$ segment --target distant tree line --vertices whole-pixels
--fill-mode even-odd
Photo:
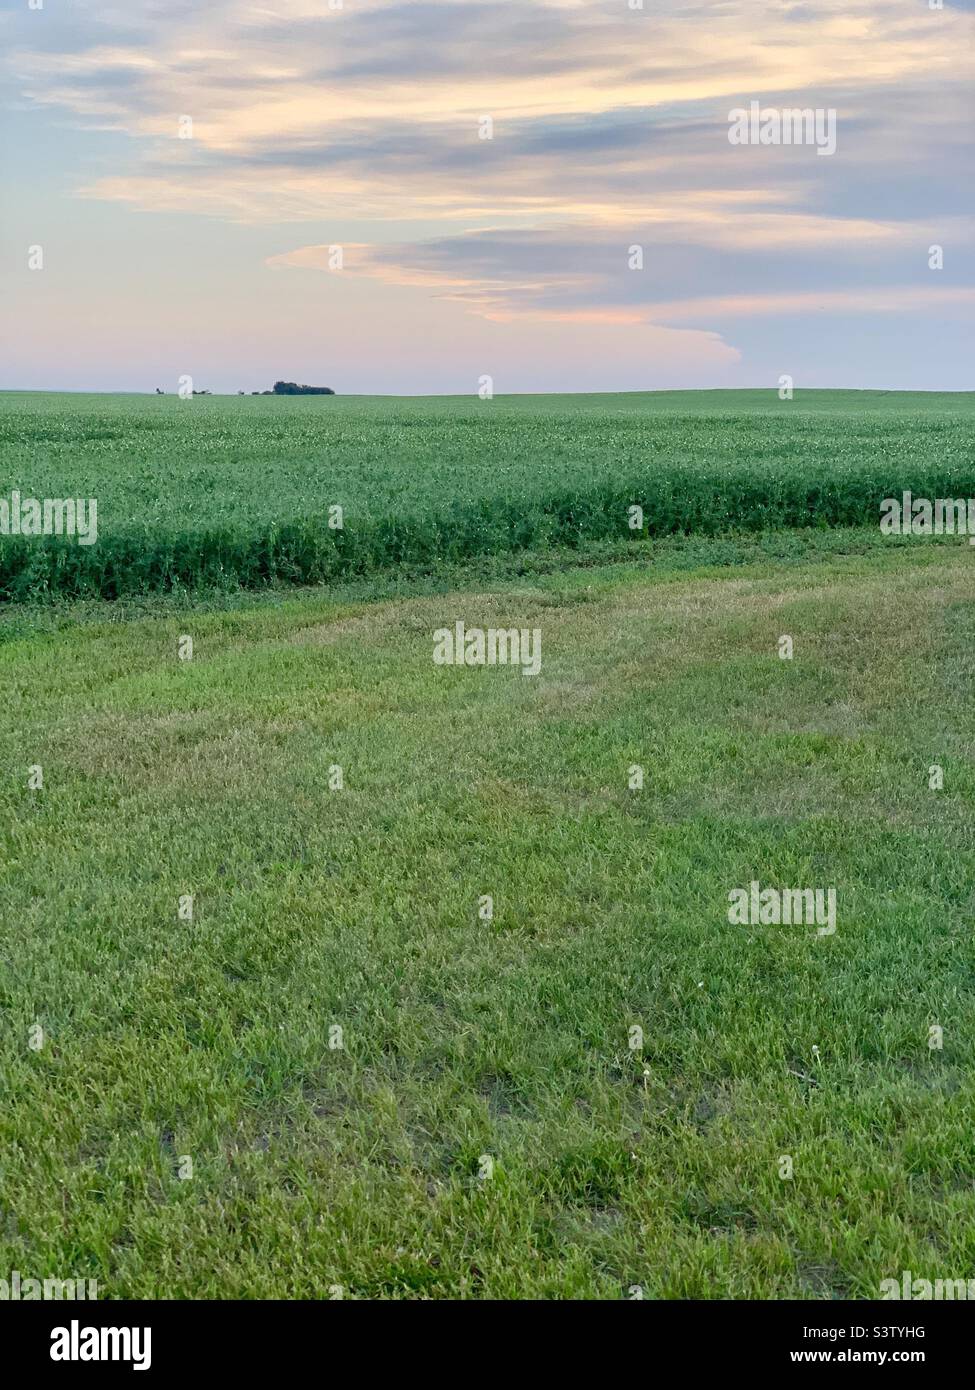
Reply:
[[[255,392],[251,394],[308,395],[330,395],[335,394],[333,388],[306,385],[283,381],[276,381],[271,391]]]
[[[334,389],[327,387],[321,387],[282,381],[277,381],[271,390],[259,391],[252,391],[253,396],[274,394],[283,395],[335,395]],[[208,390],[194,390],[191,394],[207,396],[212,393]],[[157,387],[154,392],[159,395],[166,394],[162,389]],[[245,391],[239,390],[237,395],[245,395]]]

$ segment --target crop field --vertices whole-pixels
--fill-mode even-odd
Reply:
[[[259,588],[277,582],[312,583],[408,566],[421,573],[473,557],[649,537],[876,524],[881,499],[908,488],[925,497],[975,494],[975,395],[803,391],[787,402],[773,392],[714,391],[590,396],[467,398],[198,398],[0,394],[0,461],[6,496],[95,498],[99,543],[85,547],[54,538],[7,536],[0,547],[0,600],[58,595],[108,598],[200,586]],[[637,503],[643,512],[640,528],[631,529],[628,508]]]
[[[98,498],[98,543],[0,535],[0,1098],[0,1269],[97,1281],[99,1298],[594,1299],[876,1299],[886,1278],[968,1276],[975,1270],[975,660],[975,552],[965,536],[881,536],[882,496],[975,496],[975,397],[854,393],[711,393],[471,400],[0,396],[4,495]],[[752,886],[817,885],[835,895],[832,927],[731,917],[729,895]],[[466,630],[535,633],[539,667],[436,662],[437,633]],[[644,508],[643,530],[628,529],[629,506]]]

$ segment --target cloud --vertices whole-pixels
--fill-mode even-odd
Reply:
[[[347,243],[341,246],[341,270],[335,269],[335,244],[311,244],[268,258],[270,269],[362,276],[395,288],[420,288],[495,322],[518,317],[567,322],[667,323],[829,311],[890,312],[899,306],[932,307],[967,302],[963,288],[938,282],[926,265],[933,229],[921,223],[831,219],[771,212],[699,195],[696,205],[682,202],[624,222],[607,220],[546,228],[491,228],[417,242]],[[940,225],[940,234],[962,243],[971,240],[975,219]]]
[[[14,97],[77,127],[124,132],[129,138],[117,168],[80,169],[75,190],[87,199],[158,213],[189,214],[243,224],[315,223],[268,263],[276,270],[321,271],[328,244],[343,243],[348,274],[396,291],[423,291],[484,320],[653,328],[661,351],[675,344],[666,325],[821,312],[889,313],[897,303],[948,311],[951,292],[926,269],[927,246],[972,236],[971,193],[960,172],[970,165],[971,6],[952,0],[938,13],[913,0],[648,0],[641,11],[617,0],[416,0],[412,2],[318,0],[167,0],[80,0],[66,19],[40,26],[26,12],[3,18]],[[727,140],[729,110],[754,99],[768,105],[836,108],[838,152],[825,160],[809,147],[732,147]],[[952,281],[960,290],[972,268],[956,253]],[[705,341],[712,356],[733,353],[717,332]],[[628,247],[643,247],[644,271],[628,270]],[[193,120],[193,139],[177,138],[185,114]],[[485,115],[493,120],[492,139],[480,139]]]
[[[954,12],[933,19],[911,0],[820,0],[811,12],[755,0],[710,6],[655,0],[640,12],[614,0],[583,4],[523,3],[512,0],[398,4],[344,0],[342,10],[331,10],[327,2],[185,5],[163,22],[164,7],[134,3],[119,23],[117,8],[89,0],[86,43],[72,30],[69,50],[18,46],[16,39],[31,32],[22,19],[12,37],[11,68],[33,102],[62,107],[82,123],[93,114],[92,89],[120,65],[140,74],[138,93],[116,103],[120,124],[135,137],[173,138],[176,113],[192,113],[207,150],[238,155],[265,148],[328,144],[365,124],[422,134],[433,124],[468,130],[480,114],[491,113],[500,130],[513,125],[534,149],[526,124],[576,116],[589,123],[564,126],[561,146],[569,153],[599,135],[599,120],[606,111],[658,112],[692,103],[733,104],[743,97],[809,92],[823,105],[828,91],[862,92],[934,79],[962,82],[973,66],[964,49],[966,18]],[[559,135],[548,128],[544,148],[554,154]],[[107,45],[106,30],[120,36]]]

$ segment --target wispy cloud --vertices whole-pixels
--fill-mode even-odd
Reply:
[[[254,270],[327,271],[327,246],[343,242],[345,272],[391,295],[418,290],[485,320],[614,325],[692,324],[719,339],[737,319],[823,313],[888,314],[895,303],[947,313],[973,274],[957,250],[947,279],[936,284],[925,261],[930,243],[971,241],[971,84],[975,71],[971,3],[949,0],[941,12],[911,0],[648,0],[638,10],[623,0],[344,0],[338,9],[325,0],[129,0],[79,0],[67,16],[24,11],[2,15],[9,105],[41,111],[76,130],[124,134],[111,170],[93,160],[73,173],[74,193],[98,204],[159,214],[178,213],[252,227],[304,224]],[[771,106],[835,107],[838,125],[837,153],[822,160],[812,148],[731,147],[727,112],[754,99]],[[630,270],[629,247],[642,250],[643,270]],[[193,138],[178,138],[188,115]],[[489,115],[492,139],[479,138]]]

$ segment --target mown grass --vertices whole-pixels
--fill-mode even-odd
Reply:
[[[0,1037],[0,1269],[98,1278],[104,1296],[327,1296],[334,1284],[348,1297],[624,1297],[638,1284],[648,1297],[873,1297],[885,1276],[968,1277],[975,1268],[973,873],[975,578],[968,546],[919,544],[887,553],[762,560],[731,572],[654,573],[629,564],[507,577],[482,588],[372,599],[316,594],[248,605],[39,626],[0,647],[2,795]],[[730,927],[727,890],[751,881],[837,887],[839,928],[829,939],[799,928]],[[542,628],[542,673],[433,666],[432,629],[460,618],[469,624]],[[195,894],[194,921],[177,921],[177,898]],[[191,633],[194,660],[177,661],[177,637]],[[780,634],[794,635],[794,661],[777,659]],[[645,767],[643,791],[626,788],[631,763]],[[944,790],[928,790],[930,764],[945,767]],[[45,787],[27,790],[27,767],[40,763]],[[494,921],[476,915],[483,893],[494,895]],[[628,1049],[630,1025],[644,1028],[642,1051]],[[779,1179],[781,1155],[793,1156],[795,1177]],[[933,1023],[944,1028],[943,1049],[928,1048]],[[337,763],[346,788],[328,790]],[[46,1042],[28,1046],[35,1019]]]
[[[0,459],[6,495],[97,498],[99,541],[88,548],[59,538],[0,537],[0,598],[119,597],[192,587],[232,589],[327,582],[410,567],[431,573],[481,557],[682,535],[715,536],[777,528],[877,525],[881,500],[906,488],[926,497],[975,495],[975,394],[803,392],[784,402],[772,391],[495,398],[139,398],[6,393],[0,396]],[[642,530],[630,530],[629,506],[643,507]],[[343,508],[342,529],[327,526],[330,506]]]

